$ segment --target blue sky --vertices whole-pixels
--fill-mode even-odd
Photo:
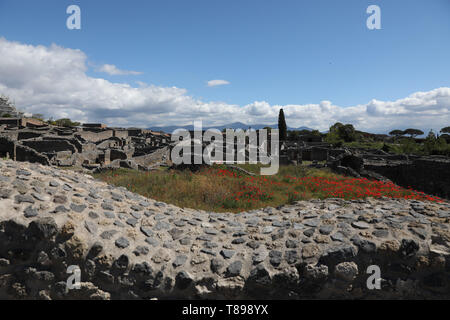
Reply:
[[[450,0],[421,1],[389,0],[302,1],[298,0],[230,1],[204,0],[161,1],[51,0],[34,1],[24,0],[0,0],[0,36],[10,42],[49,48],[53,44],[69,49],[79,49],[85,56],[86,76],[95,79],[104,79],[111,83],[126,83],[133,87],[152,85],[157,88],[180,88],[184,92],[172,93],[176,96],[188,97],[193,104],[205,104],[207,109],[191,111],[192,121],[198,117],[216,123],[237,120],[225,114],[218,116],[210,115],[212,102],[220,108],[232,106],[254,110],[238,115],[242,122],[273,122],[276,106],[298,106],[291,111],[293,126],[307,124],[299,114],[309,111],[299,106],[318,105],[325,100],[340,108],[339,115],[329,120],[352,120],[356,126],[368,125],[360,117],[346,116],[342,109],[370,104],[373,99],[389,104],[417,93],[450,87]],[[134,110],[131,106],[138,102],[122,101],[119,105],[130,111],[117,117],[112,113],[110,123],[144,125],[169,124],[165,116],[177,116],[179,106],[146,105],[150,113],[154,106],[161,117],[148,118],[145,122],[134,121],[130,115],[134,111],[145,114],[143,105]],[[82,30],[67,30],[66,25],[66,8],[73,3],[81,7]],[[370,30],[366,27],[367,7],[374,4],[381,7],[381,30]],[[36,111],[38,104],[17,93],[18,89],[4,84],[3,90],[30,111]],[[82,119],[100,114],[88,110],[99,106],[100,102],[91,101],[78,113],[67,114]],[[104,64],[113,65],[122,70],[132,70],[140,74],[114,75],[99,71]],[[447,98],[440,105],[440,118],[449,122]],[[41,105],[45,113],[65,114],[59,107]],[[212,87],[207,86],[207,80],[226,80],[229,84]],[[328,123],[310,120],[309,125],[326,128]],[[380,121],[372,130],[379,131],[390,129]],[[407,126],[411,123],[395,121],[389,122],[393,126]],[[189,121],[189,115],[178,118],[177,125]],[[381,106],[372,115],[380,117]],[[385,115],[395,113],[383,109]],[[261,116],[266,109],[267,117]]]

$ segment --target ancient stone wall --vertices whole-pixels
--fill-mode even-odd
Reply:
[[[128,138],[128,131],[126,130],[114,130],[114,137],[115,137],[119,138],[124,139]]]
[[[13,141],[17,141],[19,136],[19,131],[2,131],[1,134],[4,137],[6,137]]]
[[[366,169],[380,174],[395,182],[395,183],[404,187],[411,187],[417,190],[420,190],[426,193],[431,194],[450,199],[450,159],[442,159],[430,157],[429,158],[423,157],[411,161],[394,163],[395,162],[365,162],[364,167]]]
[[[142,166],[145,167],[150,167],[159,163],[164,163],[167,161],[166,160],[170,159],[170,148],[166,147],[162,148],[160,148],[156,151],[146,155],[134,157],[133,159],[137,164]]]
[[[311,151],[311,160],[314,161],[326,161],[328,158],[328,150],[324,148],[314,147],[313,147]]]
[[[17,132],[17,140],[25,140],[29,139],[38,138],[42,136],[42,133],[40,132],[31,131],[27,130],[22,130]]]
[[[450,299],[450,204],[413,201],[402,199],[373,199],[350,201],[335,199],[303,201],[277,208],[268,208],[233,214],[184,209],[143,197],[95,180],[90,176],[34,164],[0,161],[0,299],[218,299],[310,299],[323,298],[340,299],[407,298]],[[69,289],[67,269],[75,265],[81,272],[80,289]],[[369,266],[376,266],[380,269],[379,289],[370,290],[367,285]]]
[[[47,156],[37,152],[33,149],[26,146],[20,145],[16,145],[15,152],[15,156],[14,160],[24,162],[38,163],[44,165],[50,165],[50,161]]]
[[[22,122],[19,118],[0,118],[0,124],[3,124],[11,126],[19,126],[23,123]]]
[[[0,157],[3,158],[8,157],[14,160],[15,156],[15,144],[10,138],[6,137],[1,137],[0,135]]]
[[[86,141],[91,142],[96,142],[108,139],[112,137],[113,137],[113,130],[102,130],[98,132],[85,131],[79,132],[76,134]]]
[[[22,145],[29,147],[41,153],[46,153],[64,151],[70,151],[76,154],[77,150],[73,144],[66,140],[26,140],[21,142]]]
[[[450,199],[450,159],[447,157],[439,156],[419,157],[421,156],[389,154],[379,151],[371,153],[367,153],[363,150],[351,151],[348,149],[339,154],[334,151],[332,152],[339,155],[333,157],[330,152],[327,166],[339,173],[355,176],[363,176],[380,180],[388,179],[397,184],[406,188],[411,187],[416,190],[448,199]]]

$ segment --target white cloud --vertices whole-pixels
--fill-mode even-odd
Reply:
[[[403,129],[410,127],[416,127],[425,131],[432,128],[436,131],[450,124],[450,88],[444,87],[425,92],[416,92],[407,97],[393,101],[372,100],[365,104],[347,107],[338,106],[329,101],[323,101],[316,104],[296,105],[271,105],[264,101],[256,101],[244,106],[213,101],[207,102],[191,97],[185,89],[173,87],[161,87],[140,82],[134,87],[129,84],[111,82],[105,79],[91,77],[86,74],[88,67],[87,57],[82,51],[60,47],[56,45],[40,46],[27,45],[0,38],[0,92],[14,99],[18,108],[29,113],[40,113],[47,117],[59,118],[68,117],[79,122],[101,122],[115,126],[129,126],[146,127],[160,125],[180,125],[191,124],[195,120],[203,120],[206,125],[211,126],[240,121],[250,124],[276,124],[279,110],[284,109],[288,125],[292,127],[306,126],[326,131],[334,122],[352,123],[357,129],[374,132],[387,132],[394,128]]]
[[[141,72],[134,71],[122,70],[118,69],[115,65],[108,64],[104,64],[96,69],[96,71],[106,73],[110,75],[139,75],[143,73]]]
[[[256,116],[271,116],[273,117],[278,115],[274,113],[275,111],[267,102],[263,101],[256,101],[244,107],[249,115]]]
[[[211,80],[207,82],[208,87],[212,87],[224,85],[228,85],[231,83],[225,80]]]

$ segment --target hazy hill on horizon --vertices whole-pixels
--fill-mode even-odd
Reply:
[[[278,124],[269,125],[265,124],[259,124],[249,125],[239,122],[228,124],[220,126],[207,126],[203,127],[203,130],[213,129],[217,129],[221,131],[224,129],[233,129],[235,130],[240,129],[247,130],[250,128],[257,130],[264,129],[262,128],[269,127],[274,129],[278,129]],[[167,133],[171,133],[177,129],[183,129],[191,131],[195,130],[193,125],[188,125],[186,126],[154,126],[147,128],[150,130],[157,131],[161,131]],[[302,127],[296,128],[288,127],[288,130],[307,130],[312,131],[313,129],[303,126]]]

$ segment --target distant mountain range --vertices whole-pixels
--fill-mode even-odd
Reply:
[[[262,129],[266,127],[270,127],[274,129],[278,129],[278,125],[276,124],[271,125],[261,124],[248,125],[240,122],[237,122],[220,126],[203,127],[203,130],[213,129],[217,129],[221,131],[224,129],[232,129],[236,130],[238,129],[247,130],[250,128],[257,130]],[[167,133],[171,133],[178,129],[185,129],[189,131],[194,131],[194,125],[189,125],[187,126],[164,126],[158,127],[156,126],[148,128],[150,130],[157,131],[161,131]],[[303,126],[302,127],[296,128],[288,127],[288,130],[308,130],[310,131],[314,129]]]

